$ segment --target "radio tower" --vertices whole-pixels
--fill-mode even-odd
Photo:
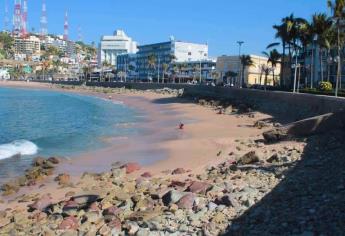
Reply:
[[[27,36],[28,32],[27,31],[27,23],[28,9],[27,0],[23,0],[23,7],[22,22],[22,26],[21,33],[23,37]]]
[[[21,31],[22,27],[22,22],[21,5],[21,0],[15,0],[14,10],[13,23],[13,35],[20,36]]]
[[[4,30],[7,31],[8,31],[9,27],[9,15],[8,17],[9,13],[8,6],[8,2],[9,1],[5,0],[5,11],[4,26]]]
[[[47,24],[48,23],[47,20],[47,13],[46,4],[45,0],[42,0],[42,10],[40,22],[40,30],[41,38],[45,38],[46,37],[48,33]]]
[[[69,28],[68,19],[68,13],[66,10],[65,14],[64,25],[64,32],[63,39],[66,41],[68,41]]]

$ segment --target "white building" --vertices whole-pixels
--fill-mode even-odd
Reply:
[[[116,67],[117,63],[117,56],[122,54],[131,53],[137,53],[138,49],[137,48],[137,43],[127,36],[124,31],[120,30],[116,30],[113,36],[103,36],[99,45],[98,54],[98,65],[101,67],[104,62],[107,62]]]
[[[14,44],[15,54],[25,54],[26,56],[30,56],[35,54],[39,54],[40,53],[40,49],[41,43],[39,38],[35,36],[31,36],[27,38],[15,38],[14,40]]]
[[[139,74],[141,78],[146,78],[150,76],[155,77],[155,71],[159,68],[160,71],[163,71],[163,64],[171,65],[173,62],[178,63],[193,62],[208,61],[208,44],[193,43],[185,42],[172,39],[170,41],[166,42],[144,45],[139,46],[139,49],[137,63],[137,67]],[[149,57],[154,56],[156,64],[155,68],[149,65]]]
[[[10,75],[7,69],[1,69],[0,67],[0,80],[9,80],[10,79]]]

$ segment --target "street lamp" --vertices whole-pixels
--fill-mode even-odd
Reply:
[[[201,50],[199,51],[200,55],[200,78],[199,81],[201,85],[202,79],[202,56],[204,52],[205,51]]]
[[[238,74],[238,78],[240,86],[241,87],[242,87],[241,68],[241,48],[243,43],[244,45],[244,41],[237,41],[237,43],[239,46],[239,61]]]

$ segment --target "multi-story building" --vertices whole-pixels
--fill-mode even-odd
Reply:
[[[29,56],[31,56],[35,54],[39,54],[40,52],[41,46],[41,42],[39,38],[35,36],[30,36],[27,38],[19,38],[19,37],[14,39],[14,48],[15,54],[19,54]]]
[[[116,30],[113,36],[103,36],[99,45],[98,52],[98,64],[100,68],[104,62],[110,63],[112,66],[116,67],[117,63],[117,56],[122,54],[131,53],[137,53],[138,49],[137,48],[137,43],[127,36],[124,31],[120,30]]]
[[[253,65],[245,67],[243,78],[246,85],[264,85],[266,75],[265,68],[267,73],[267,85],[271,85],[278,84],[280,79],[280,67],[279,63],[274,69],[268,62],[268,58],[266,57],[254,55],[250,55],[252,62],[253,60]],[[224,56],[217,57],[216,69],[219,74],[220,82],[235,84],[235,79],[237,82],[240,75],[242,78],[243,68],[239,56]],[[234,75],[229,78],[228,75],[230,71]]]
[[[48,36],[44,39],[42,43],[44,47],[54,46],[70,57],[74,56],[76,53],[76,47],[75,42],[63,40],[63,36],[60,35],[56,37]]]
[[[180,62],[176,62],[172,63],[172,67],[170,69],[169,67],[169,72],[172,76],[171,77],[181,82],[196,81],[200,81],[200,77],[202,81],[213,81],[217,79],[218,75],[215,74],[216,70],[216,60],[214,59],[206,59],[208,60],[194,61]]]
[[[123,78],[130,80],[133,80],[138,78],[137,61],[137,54],[122,54],[117,56],[117,71],[120,77]]]
[[[137,58],[137,68],[139,75],[140,79],[149,79],[158,78],[160,74],[159,71],[164,71],[164,65],[171,65],[172,62],[184,62],[203,61],[208,59],[208,44],[187,43],[189,42],[175,41],[173,38],[171,41],[153,44],[139,46],[139,50]]]

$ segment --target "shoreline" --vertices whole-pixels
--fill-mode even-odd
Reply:
[[[91,167],[100,162],[107,169],[101,172],[87,172],[79,176],[64,172],[64,165],[57,167],[53,175],[43,181],[22,189],[10,197],[0,197],[0,219],[0,233],[45,233],[51,235],[61,235],[65,233],[73,235],[88,233],[103,235],[161,235],[167,232],[177,235],[222,235],[227,232],[240,230],[235,222],[246,216],[246,212],[251,211],[283,185],[287,183],[285,175],[291,175],[302,160],[307,143],[304,139],[288,140],[272,144],[266,143],[262,133],[272,129],[275,125],[268,115],[253,111],[241,112],[230,105],[219,114],[216,107],[201,99],[196,103],[192,101],[152,92],[142,92],[114,89],[112,93],[96,93],[97,88],[87,88],[87,91],[71,90],[67,88],[68,91],[112,98],[123,102],[127,105],[143,109],[151,115],[145,124],[155,132],[132,138],[133,144],[140,146],[141,139],[150,140],[152,147],[160,154],[165,151],[168,157],[146,166],[133,163],[121,164],[116,162],[114,155],[119,149],[110,147],[102,152],[84,155],[69,166],[77,167],[86,163]],[[116,153],[124,159],[131,155],[128,148],[121,153]],[[184,129],[179,131],[176,120],[185,123]],[[146,155],[141,148],[137,148],[139,156]]]
[[[147,135],[141,135],[137,138],[150,138],[154,143],[145,147],[138,150],[150,155],[150,150],[154,153],[156,161],[152,162],[148,165],[144,165],[144,171],[150,171],[157,175],[163,170],[178,168],[182,166],[188,169],[193,169],[197,173],[215,161],[209,156],[213,156],[216,158],[219,151],[229,146],[227,152],[235,151],[233,147],[235,139],[254,137],[261,134],[262,130],[254,129],[250,126],[257,120],[269,118],[265,115],[258,113],[255,118],[228,116],[218,116],[214,110],[205,108],[187,101],[167,95],[163,95],[145,91],[136,93],[128,92],[123,94],[109,93],[105,94],[103,93],[80,89],[76,85],[75,89],[62,89],[55,85],[32,82],[28,82],[7,81],[5,82],[0,82],[0,86],[7,87],[34,89],[41,89],[57,91],[97,97],[107,100],[110,95],[114,101],[118,101],[129,107],[139,111],[141,113],[150,114],[145,122],[138,125],[140,129],[143,124],[145,129],[148,130]],[[75,158],[71,159],[72,166],[76,166],[85,164],[91,167],[83,170],[71,169],[75,172],[78,172],[79,177],[85,171],[91,171],[94,164],[93,156],[101,157],[103,162],[102,168],[95,168],[95,172],[107,171],[112,163],[123,160],[130,149],[126,148],[114,158],[113,154],[118,151],[116,143],[97,151],[84,153]],[[140,160],[140,153],[135,153],[135,149],[133,155],[126,162],[142,162],[146,160]],[[132,150],[141,141],[134,138],[135,141],[128,144]],[[186,127],[182,132],[177,128],[180,121],[185,123]],[[58,169],[62,172],[69,169],[65,164],[65,168]],[[187,161],[183,156],[188,156]],[[164,156],[158,156],[165,152]]]

